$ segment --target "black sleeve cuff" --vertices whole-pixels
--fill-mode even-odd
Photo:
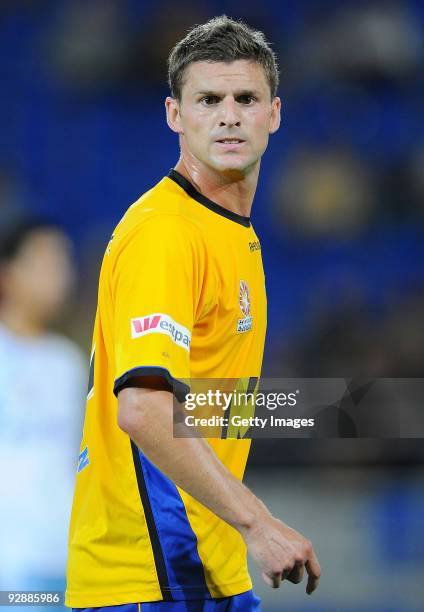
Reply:
[[[123,388],[130,387],[138,387],[143,386],[136,379],[141,377],[152,376],[159,376],[165,380],[169,389],[169,391],[173,393],[179,402],[184,402],[186,398],[186,394],[190,392],[190,387],[186,384],[174,378],[166,368],[154,366],[143,366],[134,368],[126,372],[115,380],[113,391],[116,397]]]

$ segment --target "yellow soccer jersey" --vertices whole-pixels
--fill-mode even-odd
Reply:
[[[66,602],[69,607],[96,607],[128,603],[224,597],[241,593],[253,588],[247,567],[245,544],[238,532],[177,486],[156,467],[117,425],[117,395],[123,387],[140,385],[140,377],[157,373],[165,379],[178,397],[186,390],[183,379],[244,379],[252,391],[260,375],[266,326],[266,294],[259,241],[248,218],[232,213],[202,195],[179,172],[173,171],[130,207],[117,227],[106,250],[100,275],[98,303],[94,329],[89,390],[70,526]],[[251,440],[231,439],[209,439],[209,443],[222,461],[235,477],[242,480]]]

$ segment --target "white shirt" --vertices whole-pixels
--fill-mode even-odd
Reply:
[[[88,372],[88,366],[79,349],[69,340],[56,334],[49,333],[37,338],[15,335],[0,322],[0,589],[24,588],[25,575],[63,576],[65,572],[69,519],[77,460]]]

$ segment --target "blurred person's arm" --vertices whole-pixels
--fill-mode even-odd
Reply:
[[[173,396],[171,392],[161,389],[159,380],[153,385],[154,389],[133,387],[121,389],[118,396],[118,424],[157,467],[177,485],[238,531],[245,541],[248,551],[260,568],[265,582],[276,589],[285,577],[296,584],[302,580],[305,566],[309,575],[306,590],[309,595],[318,587],[320,568],[311,543],[299,533],[272,516],[262,501],[258,498],[224,466],[210,446],[204,438],[173,438]]]

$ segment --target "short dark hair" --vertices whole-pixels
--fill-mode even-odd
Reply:
[[[33,234],[40,231],[57,232],[63,232],[62,228],[52,220],[44,217],[32,217],[23,215],[14,220],[10,223],[0,228],[0,263],[6,264],[14,260],[19,254],[27,239]]]
[[[219,62],[229,63],[238,60],[250,60],[258,62],[264,69],[270,87],[272,99],[276,96],[279,79],[277,60],[275,55],[262,32],[251,28],[241,21],[236,21],[224,15],[214,18],[203,24],[194,26],[183,39],[174,46],[168,58],[168,80],[172,96],[177,100],[181,100],[181,96],[185,71],[189,64],[200,61]]]

